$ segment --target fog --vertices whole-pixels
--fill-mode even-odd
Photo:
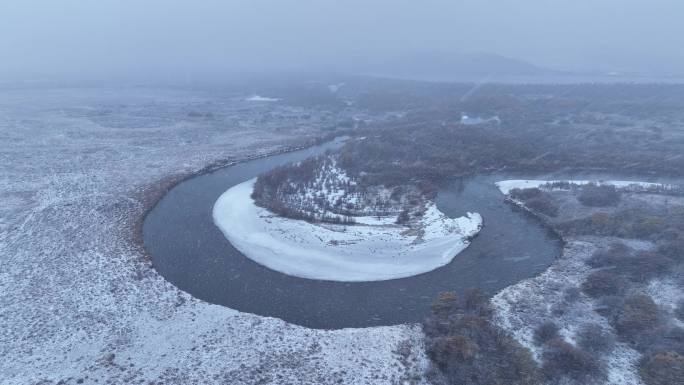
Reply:
[[[197,1],[175,0],[105,0],[91,1],[7,0],[0,3],[0,81],[70,78],[102,79],[188,78],[210,77],[228,73],[294,70],[383,72],[403,57],[428,53],[493,53],[525,61],[544,68],[574,71],[622,71],[661,76],[684,75],[683,24],[684,3],[677,0],[567,0],[504,0],[416,1],[394,0],[365,1],[293,0],[213,0]]]

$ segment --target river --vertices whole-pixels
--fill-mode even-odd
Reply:
[[[212,221],[212,208],[217,198],[227,189],[274,167],[309,157],[339,147],[342,142],[336,141],[306,149],[249,161],[192,177],[171,189],[146,216],[143,228],[144,243],[158,272],[174,285],[200,299],[241,311],[282,319],[288,322],[312,328],[335,329],[350,327],[362,327],[420,322],[429,311],[432,302],[441,291],[459,291],[471,287],[478,287],[491,294],[505,287],[544,271],[561,252],[560,241],[549,234],[539,222],[514,210],[493,183],[506,177],[502,175],[485,175],[449,183],[438,192],[437,207],[450,217],[462,216],[469,211],[479,212],[484,217],[484,227],[468,248],[455,257],[448,265],[417,276],[385,281],[348,283],[303,279],[273,271],[250,260],[234,249]]]

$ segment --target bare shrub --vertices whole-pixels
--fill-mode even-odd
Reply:
[[[558,225],[559,229],[564,233],[577,235],[594,235],[615,236],[623,238],[628,238],[645,239],[655,241],[659,240],[662,236],[664,231],[674,225],[679,226],[675,217],[647,208],[635,208],[620,211],[612,214],[600,212],[594,213],[587,217],[571,220]]]
[[[658,307],[654,302],[650,296],[643,294],[637,294],[626,298],[625,302],[615,321],[615,327],[620,336],[626,339],[634,341],[636,337],[640,334],[653,329],[657,326],[660,321],[660,311]]]
[[[456,335],[454,336],[449,336],[432,340],[430,346],[430,355],[438,365],[443,367],[448,365],[451,361],[464,362],[472,359],[480,348],[471,340],[467,337],[460,335]]]
[[[463,297],[462,306],[465,311],[472,314],[476,314],[481,316],[488,317],[491,315],[492,311],[487,295],[481,290],[477,289],[468,289],[464,291]]]
[[[644,381],[649,385],[665,385],[682,384],[684,381],[684,356],[672,351],[664,351],[662,352],[655,352],[647,354],[641,360],[639,365],[640,373]]]
[[[583,205],[596,207],[615,206],[620,200],[620,193],[615,186],[605,185],[587,184],[581,188],[581,191],[577,198]]]
[[[613,349],[615,342],[615,336],[609,331],[596,324],[585,324],[578,330],[577,337],[578,345],[585,350],[596,355],[610,351]]]
[[[590,379],[601,379],[605,377],[605,371],[599,362],[590,354],[560,339],[554,339],[546,344],[542,357],[544,361],[541,369],[548,380],[558,381],[562,378],[569,378],[584,383],[588,383]]]
[[[610,320],[615,319],[622,309],[624,302],[624,298],[619,295],[612,295],[599,298],[595,307],[594,311]]]
[[[577,287],[572,286],[574,287],[569,287],[564,290],[563,296],[563,300],[567,303],[571,303],[575,302],[580,298],[581,290]]]
[[[681,320],[679,321],[684,321],[684,299],[681,299],[678,303],[674,313],[677,319]]]
[[[559,327],[551,321],[546,321],[537,327],[534,332],[534,343],[539,346],[544,344],[551,340],[558,338]]]
[[[538,197],[533,198],[525,201],[525,205],[532,210],[543,214],[552,217],[557,217],[559,212],[559,208],[548,194],[545,194]]]
[[[529,209],[551,217],[555,217],[558,215],[559,209],[549,194],[537,188],[530,188],[522,189],[516,188],[511,190],[509,194],[511,198],[522,201]]]
[[[403,209],[398,216],[396,220],[396,224],[405,224],[409,222],[410,218],[408,209]]]
[[[429,357],[443,375],[439,376],[434,373],[430,376],[446,384],[510,384],[531,385],[540,383],[539,371],[529,351],[490,321],[491,311],[487,297],[480,290],[471,290],[461,296],[451,293],[442,293],[432,307],[432,314],[424,320],[423,328],[426,338],[426,350]]]
[[[660,276],[668,272],[675,263],[672,259],[658,252],[642,251],[634,253],[632,250],[621,244],[616,244],[607,249],[597,250],[590,259],[586,261],[587,265],[596,268],[615,268],[615,272],[637,282],[644,282],[655,277]]]
[[[526,188],[522,189],[518,188],[513,188],[515,189],[510,190],[509,194],[511,198],[522,201],[526,201],[530,199],[539,197],[544,193],[538,188]]]
[[[603,296],[616,295],[621,294],[626,285],[625,280],[620,276],[611,271],[605,270],[601,270],[592,273],[588,276],[581,286],[583,292],[590,296],[595,298]]]
[[[585,263],[590,266],[596,268],[614,266],[618,264],[622,258],[631,255],[632,249],[621,243],[614,243],[607,249],[600,249],[593,253],[592,257]]]
[[[676,352],[681,355],[684,355],[684,328],[676,326],[674,327],[669,327],[666,325],[665,325],[653,331],[656,337],[649,349],[651,351],[663,351],[668,350]]]
[[[679,262],[684,262],[684,235],[679,235],[677,238],[667,242],[662,243],[658,248],[658,252],[662,254],[667,257]]]
[[[623,259],[618,262],[618,271],[629,277],[631,279],[638,282],[645,282],[655,277],[660,276],[668,272],[674,264],[674,260],[655,252],[642,251]]]

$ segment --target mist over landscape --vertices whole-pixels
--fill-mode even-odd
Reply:
[[[684,5],[675,0],[530,1],[429,1],[418,3],[411,1],[282,1],[268,0],[246,1],[106,1],[90,2],[74,0],[56,2],[31,0],[27,1],[5,1],[0,6],[0,80],[5,81],[43,81],[58,80],[183,82],[221,80],[270,71],[315,71],[381,74],[452,79],[504,75],[536,75],[557,71],[596,75],[612,73],[659,78],[684,77],[684,51],[679,49],[684,30],[680,17],[684,12]],[[493,56],[482,58],[482,54],[503,56],[508,59]]]
[[[0,385],[161,384],[573,385],[684,385],[684,22],[684,2],[671,0],[459,0],[455,1],[173,0],[3,0],[0,9]]]

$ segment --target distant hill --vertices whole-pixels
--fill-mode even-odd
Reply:
[[[374,71],[375,75],[426,80],[471,80],[487,77],[498,78],[521,77],[531,77],[545,75],[558,74],[554,71],[545,69],[524,61],[495,54],[484,53],[470,54],[435,52],[425,52],[401,56],[385,62]]]

